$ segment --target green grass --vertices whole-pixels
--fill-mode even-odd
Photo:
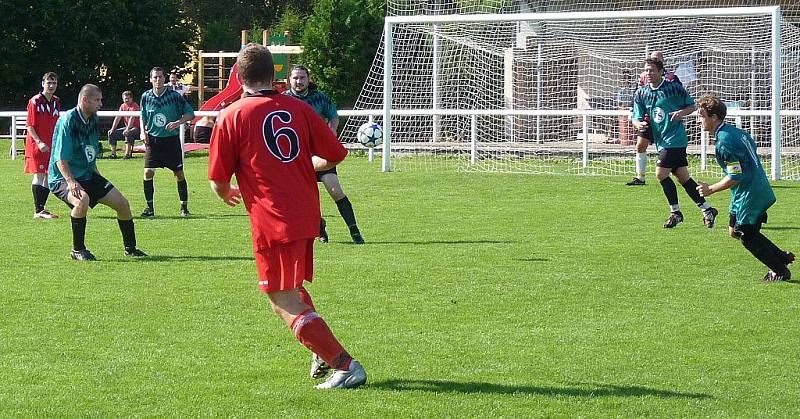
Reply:
[[[655,183],[639,189],[621,186],[628,177],[591,177],[432,172],[379,173],[379,164],[356,155],[340,167],[342,184],[353,202],[367,245],[353,246],[333,203],[323,192],[322,204],[333,242],[316,246],[316,281],[308,287],[319,309],[341,341],[368,369],[369,384],[355,391],[317,392],[308,376],[309,354],[271,313],[266,298],[257,292],[248,221],[243,208],[230,209],[212,196],[205,179],[206,157],[186,160],[193,219],[178,219],[177,194],[171,174],[163,169],[156,174],[156,220],[135,220],[139,245],[153,257],[145,260],[125,259],[113,211],[100,205],[88,215],[87,245],[101,261],[82,264],[69,260],[70,230],[68,219],[33,221],[29,176],[23,174],[21,161],[0,160],[4,188],[0,227],[0,417],[82,416],[389,417],[739,417],[800,415],[800,283],[763,284],[760,279],[766,271],[738,242],[727,237],[727,194],[711,197],[724,214],[715,230],[703,229],[700,214],[680,191],[687,221],[671,232],[660,227],[668,213],[661,190]],[[799,229],[800,183],[777,182],[778,199],[764,232],[781,247],[800,251]],[[142,159],[100,162],[100,169],[130,200],[135,214],[144,207],[141,189]],[[66,206],[51,196],[48,207],[66,217]]]

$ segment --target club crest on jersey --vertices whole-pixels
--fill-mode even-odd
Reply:
[[[742,168],[740,162],[736,161],[735,162],[731,162],[727,164],[726,170],[728,174],[742,174]]]
[[[156,127],[164,127],[167,123],[167,119],[165,115],[161,113],[156,113],[153,118],[153,122]]]
[[[96,156],[96,149],[91,145],[87,145],[84,147],[84,151],[87,159],[87,162],[92,162],[95,160]]]
[[[655,107],[654,109],[653,107],[653,116],[654,122],[659,123],[663,122],[666,118],[666,114],[664,110],[663,109],[659,107]]]

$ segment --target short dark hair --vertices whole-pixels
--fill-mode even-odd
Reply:
[[[261,84],[271,85],[274,77],[274,67],[272,54],[267,47],[256,43],[249,43],[240,51],[237,58],[238,74],[239,78],[243,84],[249,86]]]
[[[724,102],[713,94],[704,94],[701,98],[697,100],[697,105],[698,109],[703,109],[709,117],[710,116],[715,115],[719,117],[720,120],[724,120],[727,114],[727,108]]]
[[[664,67],[664,65],[662,61],[656,60],[652,58],[647,58],[645,61],[645,65],[655,65],[658,70],[663,71]]]
[[[164,72],[163,68],[159,67],[153,67],[150,71],[149,75],[150,75],[151,78],[153,74],[153,72],[161,72],[163,76]]]
[[[307,77],[310,77],[310,72],[307,67],[304,66],[299,64],[294,64],[296,65],[293,65],[290,71],[290,74],[296,70],[300,70],[305,71]]]
[[[133,92],[129,90],[122,92],[123,97],[124,96],[131,96],[131,97],[133,96]]]
[[[42,78],[42,81],[53,80],[58,81],[58,75],[54,72],[48,72],[44,74]]]

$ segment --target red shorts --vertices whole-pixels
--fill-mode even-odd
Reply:
[[[24,173],[32,174],[35,173],[48,173],[50,156],[51,152],[42,153],[32,140],[26,140],[25,147],[25,154]]]
[[[278,244],[255,252],[255,258],[258,274],[260,291],[264,293],[295,289],[303,286],[304,281],[313,281],[313,251],[314,239],[303,239],[287,243]]]

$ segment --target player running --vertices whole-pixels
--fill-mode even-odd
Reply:
[[[727,112],[725,104],[718,98],[712,95],[706,95],[698,100],[698,114],[703,129],[716,138],[715,153],[718,163],[726,174],[720,181],[712,185],[700,181],[697,189],[702,196],[708,196],[727,189],[731,190],[729,229],[730,236],[740,240],[746,249],[771,270],[764,277],[764,281],[788,281],[792,277],[788,267],[795,259],[795,254],[781,250],[760,232],[762,224],[767,222],[767,210],[776,202],[776,198],[756,152],[756,144],[748,133],[724,122]]]
[[[663,76],[663,63],[649,57],[645,63],[649,84],[638,89],[634,96],[633,117],[632,122],[637,129],[651,129],[654,141],[659,152],[656,170],[656,174],[669,204],[671,214],[664,224],[664,228],[673,228],[684,219],[678,204],[677,187],[669,176],[671,172],[682,185],[689,196],[703,212],[703,220],[706,228],[713,228],[718,211],[709,205],[696,189],[697,185],[689,174],[686,150],[688,143],[688,137],[682,119],[696,110],[694,101],[679,82],[666,80]],[[645,114],[649,117],[649,123],[644,120]]]
[[[209,152],[209,177],[212,189],[227,205],[236,206],[242,197],[250,219],[260,290],[267,294],[274,312],[292,331],[298,340],[312,352],[311,377],[322,378],[332,367],[335,371],[330,378],[315,387],[321,389],[358,387],[366,382],[367,376],[361,364],[352,358],[339,342],[316,310],[309,294],[304,287],[304,282],[313,279],[313,247],[320,217],[319,197],[314,170],[329,170],[345,158],[347,151],[311,107],[299,100],[271,90],[274,72],[272,56],[267,47],[257,44],[249,44],[240,51],[237,60],[239,78],[242,82],[245,96],[222,111],[213,130]],[[229,184],[233,175],[237,178],[238,188]]]

